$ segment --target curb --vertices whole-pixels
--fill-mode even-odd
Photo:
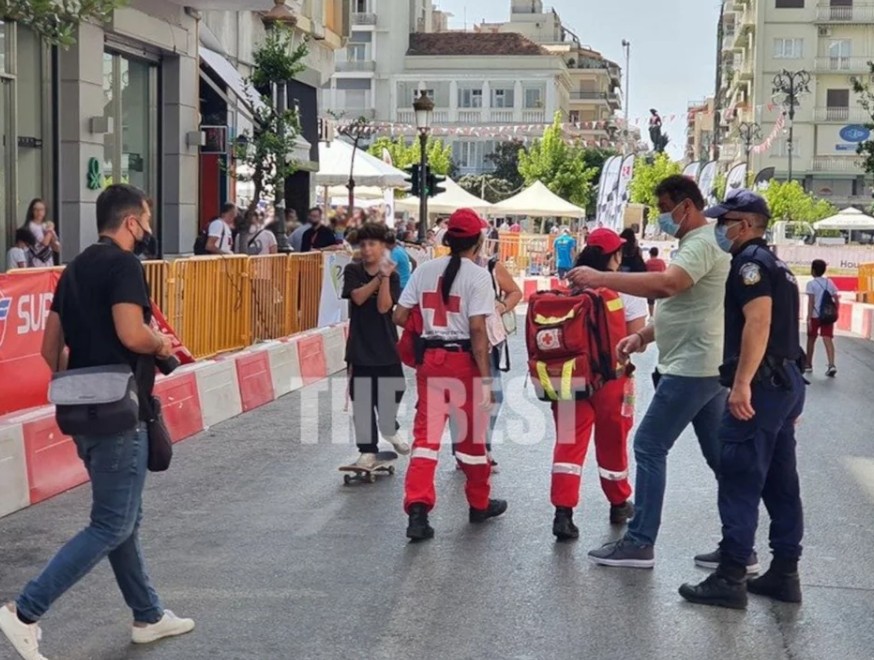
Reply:
[[[174,443],[198,434],[214,425],[264,405],[301,388],[345,369],[344,351],[348,322],[253,346],[238,353],[181,367],[169,377],[158,376],[154,393],[161,398],[165,419]],[[37,504],[88,481],[88,477],[71,438],[61,433],[56,424],[53,406],[48,405],[0,416],[0,518],[27,507]]]

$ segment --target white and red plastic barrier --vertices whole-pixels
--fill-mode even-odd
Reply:
[[[345,323],[254,346],[242,352],[181,367],[169,377],[158,377],[155,392],[161,400],[166,422],[174,443],[190,437],[218,423],[258,407],[344,369],[345,338],[349,325]],[[42,406],[0,416],[0,517],[45,500],[87,481],[88,477],[72,439],[61,433],[56,424],[53,406]]]

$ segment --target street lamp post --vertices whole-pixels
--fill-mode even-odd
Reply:
[[[624,39],[622,41],[622,46],[625,52],[625,58],[626,62],[625,71],[625,87],[624,110],[625,136],[624,152],[628,145],[629,129],[628,123],[629,119],[630,87],[630,54],[631,42]]]
[[[428,197],[426,193],[427,181],[427,142],[431,129],[431,124],[434,106],[433,102],[428,96],[426,91],[422,90],[419,97],[414,101],[413,106],[415,112],[416,124],[419,137],[421,158],[419,174],[420,178],[419,192],[420,200],[418,234],[419,244],[425,243],[428,214]]]
[[[351,139],[353,143],[353,148],[351,157],[349,178],[347,183],[348,193],[348,204],[347,213],[351,215],[355,206],[354,201],[354,192],[356,184],[354,178],[354,168],[355,158],[361,140],[370,133],[370,127],[367,121],[363,116],[344,126],[338,129],[339,133]]]
[[[738,133],[744,145],[745,151],[745,158],[747,173],[747,177],[749,176],[750,164],[750,158],[752,143],[762,138],[761,128],[759,124],[754,122],[741,122],[738,127]]]
[[[788,181],[792,181],[793,175],[793,149],[795,109],[800,104],[799,96],[810,91],[809,86],[812,76],[806,71],[789,72],[785,69],[776,75],[773,81],[773,91],[775,95],[784,95],[783,104],[787,109],[789,119],[788,148]]]

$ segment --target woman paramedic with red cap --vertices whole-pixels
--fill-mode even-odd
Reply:
[[[490,467],[485,441],[492,400],[489,339],[487,335],[486,318],[495,311],[495,296],[489,272],[474,263],[483,241],[482,221],[473,210],[459,209],[450,218],[442,241],[450,250],[450,256],[427,261],[415,270],[401,296],[394,314],[395,323],[404,327],[414,307],[421,311],[422,325],[416,369],[418,399],[413,429],[414,441],[406,477],[404,509],[410,518],[406,536],[413,541],[429,539],[435,535],[427,517],[436,500],[434,480],[441,440],[448,417],[452,416],[460,432],[460,441],[456,447],[456,457],[467,478],[465,491],[470,508],[470,523],[482,523],[507,511],[507,501],[490,499]]]
[[[589,444],[593,427],[597,461],[602,489],[610,503],[610,523],[623,525],[633,516],[634,508],[629,498],[632,491],[628,476],[627,436],[633,424],[633,402],[625,399],[630,376],[624,376],[619,379],[608,381],[588,398],[574,401],[561,401],[553,404],[557,440],[554,454],[551,487],[551,500],[556,509],[553,532],[559,541],[579,538],[579,531],[573,521],[573,510],[579,502],[582,467]],[[618,271],[622,260],[622,247],[626,242],[610,229],[600,228],[590,233],[586,246],[577,258],[576,267],[586,266],[603,271]],[[621,294],[628,336],[644,329],[648,309],[646,300]],[[620,360],[626,362],[629,356],[619,355]]]

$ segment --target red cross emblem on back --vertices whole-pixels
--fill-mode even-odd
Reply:
[[[448,303],[444,303],[442,293],[442,284],[443,278],[439,277],[437,282],[436,291],[432,291],[424,292],[422,296],[422,308],[434,311],[433,316],[432,325],[436,328],[446,328],[448,325],[448,313],[460,313],[461,296],[450,295]]]

